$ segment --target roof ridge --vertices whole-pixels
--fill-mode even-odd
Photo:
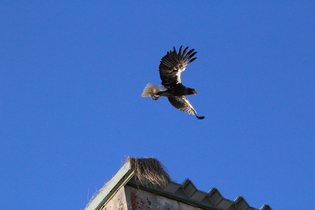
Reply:
[[[254,208],[249,205],[243,196],[237,196],[234,201],[224,198],[220,192],[216,187],[211,188],[209,192],[202,191],[197,188],[190,179],[185,179],[183,183],[181,184],[171,181],[167,173],[162,176],[168,176],[168,180],[167,184],[157,184],[149,179],[145,178],[146,182],[139,182],[139,177],[136,176],[135,167],[131,165],[133,160],[140,161],[139,165],[142,161],[146,161],[146,165],[152,163],[157,164],[157,159],[146,160],[146,158],[128,158],[125,163],[112,179],[101,188],[98,193],[89,203],[86,208],[86,210],[99,209],[107,203],[117,192],[120,188],[126,185],[144,190],[167,197],[195,206],[202,208],[216,210],[216,209],[227,210],[231,208],[239,210],[273,210],[268,204],[265,204],[259,209]],[[147,165],[145,167],[146,171],[154,168]],[[161,165],[160,167],[164,170],[164,166]]]

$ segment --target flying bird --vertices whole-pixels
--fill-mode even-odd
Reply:
[[[196,95],[197,93],[194,89],[186,87],[182,84],[181,77],[181,73],[185,70],[187,65],[196,59],[195,55],[197,52],[192,49],[188,51],[189,46],[182,50],[182,46],[181,46],[177,52],[174,46],[172,51],[170,51],[161,59],[159,67],[159,71],[162,82],[160,86],[149,83],[145,87],[141,96],[144,97],[151,97],[155,101],[159,99],[159,97],[163,96],[167,97],[170,103],[176,108],[189,114],[194,115],[199,119],[204,119],[204,116],[198,116],[196,111],[186,96],[187,95]]]

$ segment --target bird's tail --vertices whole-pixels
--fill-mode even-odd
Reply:
[[[159,86],[149,83],[145,86],[145,87],[141,96],[144,97],[150,97],[154,96],[157,92],[157,87]]]

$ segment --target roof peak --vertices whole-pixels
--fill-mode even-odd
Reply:
[[[201,208],[214,210],[221,209],[227,210],[231,209],[244,210],[258,210],[258,209],[251,207],[242,196],[238,196],[234,201],[224,198],[217,188],[213,187],[209,192],[205,192],[198,190],[190,179],[187,179],[181,184],[172,181],[165,168],[156,158],[136,158],[128,157],[124,164],[114,177],[101,188],[98,194],[90,201],[85,210],[100,210],[122,187],[129,186],[159,195],[191,205]],[[259,210],[273,210],[268,204],[264,204]]]

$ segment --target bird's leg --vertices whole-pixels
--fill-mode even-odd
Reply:
[[[153,96],[152,95],[152,100],[156,101],[157,100],[158,100],[160,96],[155,96],[157,95]]]

